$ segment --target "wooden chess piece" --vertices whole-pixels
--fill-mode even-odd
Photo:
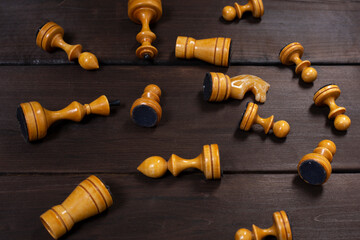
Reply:
[[[168,169],[174,176],[178,176],[182,171],[188,168],[196,168],[203,172],[206,179],[220,179],[222,174],[221,175],[220,160],[219,149],[217,144],[212,144],[210,145],[203,145],[203,152],[197,157],[193,159],[184,159],[174,154],[173,153],[168,162],[161,157],[157,156],[153,156],[148,158],[139,165],[137,169],[142,173],[147,176],[153,178],[158,178],[163,176]]]
[[[313,98],[315,105],[320,106],[324,105],[328,105],[330,109],[330,113],[328,114],[328,118],[330,119],[335,118],[334,123],[335,128],[340,131],[344,131],[348,129],[351,125],[351,121],[349,117],[345,115],[346,109],[337,105],[336,106],[335,100],[339,97],[341,92],[338,86],[337,85],[329,84],[331,85],[326,85],[321,88],[315,93]]]
[[[230,6],[225,6],[222,11],[222,15],[225,20],[228,21],[232,21],[234,20],[236,16],[240,19],[242,18],[243,13],[248,12],[246,11],[252,12],[253,17],[258,18],[260,18],[264,13],[264,8],[262,0],[249,0],[247,4],[243,5],[239,5],[238,3],[234,3],[234,7]]]
[[[141,126],[146,127],[153,127],[158,124],[161,119],[162,113],[162,109],[160,105],[161,90],[158,86],[154,84],[149,84],[151,85],[147,85],[141,97],[134,101],[130,111],[130,116],[134,123]]]
[[[279,57],[282,64],[287,65],[292,65],[294,62],[296,65],[295,71],[296,75],[301,73],[301,77],[303,81],[309,83],[315,81],[317,77],[317,72],[314,68],[310,67],[311,64],[309,60],[302,61],[301,58],[303,54],[304,50],[303,46],[299,43],[297,42],[293,42],[284,47],[280,52]]]
[[[56,23],[52,22],[48,22],[39,29],[37,35],[36,39],[36,43],[39,47],[48,52],[52,51],[56,48],[61,48],[67,53],[69,61],[73,61],[73,60],[77,59],[81,67],[87,70],[99,69],[98,61],[95,55],[89,52],[82,52],[82,45],[78,44],[74,45],[67,44],[63,39],[64,33],[64,29]]]
[[[306,182],[313,185],[320,185],[326,182],[329,178],[331,174],[332,170],[331,164],[333,157],[336,152],[336,147],[335,143],[329,140],[322,140],[314,150],[313,153],[306,154],[300,161],[297,167],[299,176]]]
[[[227,75],[222,73],[209,72],[211,73],[206,73],[203,85],[204,100],[212,102],[218,102],[226,100],[230,97],[232,98],[242,100],[246,92],[251,91],[255,96],[255,100],[264,103],[266,100],[266,94],[270,86],[267,82],[256,76],[250,75],[241,75],[231,78]]]
[[[217,66],[221,66],[228,67],[230,59],[231,38],[225,38],[221,37],[197,40],[190,37],[178,36],[176,43],[175,54],[176,58],[185,58],[187,59],[196,58],[209,63],[213,64]]]
[[[109,188],[97,177],[93,175],[81,182],[65,200],[62,204],[54,206],[39,217],[41,221],[51,236],[55,239],[59,238],[69,231],[70,231],[74,224],[85,219],[103,212],[113,204],[113,200]]]
[[[292,240],[292,235],[291,228],[289,220],[285,211],[282,211],[278,212],[274,212],[273,215],[273,226],[267,229],[262,229],[254,225],[252,225],[252,231],[243,228],[238,230],[235,235],[235,240],[260,240],[265,239],[266,236],[272,236],[276,237],[277,240]]]
[[[161,18],[162,14],[162,7],[161,0],[128,0],[128,17],[134,22],[138,24],[142,24],[141,32],[137,33],[136,40],[142,45],[136,49],[136,57],[143,59],[152,59],[158,54],[158,50],[150,44],[156,39],[156,35],[150,30],[149,24],[156,22]]]
[[[290,130],[290,126],[286,121],[282,120],[273,123],[274,119],[273,115],[265,119],[260,117],[257,113],[258,113],[258,105],[250,102],[248,102],[246,108],[245,112],[244,112],[240,122],[240,129],[245,131],[249,131],[251,128],[253,124],[260,124],[264,129],[265,134],[267,134],[268,133],[270,129],[272,129],[275,136],[279,138],[283,138],[287,136]]]
[[[59,120],[65,119],[80,122],[85,115],[94,114],[106,116],[110,114],[110,106],[119,105],[119,101],[115,101],[110,103],[105,95],[100,96],[100,97],[89,104],[85,104],[83,105],[76,101],[73,102],[65,108],[61,110],[57,111],[51,111],[46,109],[41,106],[39,102],[34,101],[30,102],[22,103],[20,105],[17,109],[17,117],[20,125],[21,131],[24,137],[28,141],[33,141],[41,139],[45,137],[47,133],[47,129],[55,122]]]

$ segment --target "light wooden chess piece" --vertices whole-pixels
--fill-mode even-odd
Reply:
[[[141,46],[137,48],[136,53],[136,57],[143,59],[151,59],[158,55],[158,51],[155,47],[151,45],[154,40],[155,42],[156,36],[150,29],[149,24],[157,22],[161,18],[162,14],[162,7],[161,0],[128,0],[128,17],[134,22],[142,25],[141,31],[137,34],[136,39],[141,45]]]
[[[226,100],[230,97],[234,99],[243,99],[246,92],[251,91],[255,96],[255,100],[262,103],[266,102],[266,94],[270,86],[267,82],[256,76],[252,75],[241,75],[230,78],[227,74],[211,72],[206,74],[203,84],[204,101],[205,100],[212,102],[218,102]]]
[[[176,41],[175,56],[178,58],[183,58],[188,59],[195,58],[213,64],[217,66],[221,66],[228,67],[230,59],[231,39],[222,37],[205,39],[197,40],[193,38],[189,37],[179,36]]]
[[[69,231],[70,231],[74,224],[85,219],[98,214],[104,211],[113,205],[113,200],[110,192],[106,185],[98,178],[96,176],[92,175],[80,183],[66,199],[62,204],[53,207],[41,215],[40,219],[44,226],[52,237],[55,239],[59,238]]]
[[[76,101],[73,102],[65,108],[61,110],[57,111],[51,111],[46,109],[41,106],[39,102],[33,101],[31,102],[21,103],[17,110],[17,116],[23,136],[28,141],[33,141],[41,139],[45,137],[47,133],[47,129],[56,121],[64,119],[79,122],[83,119],[85,115],[94,114],[106,116],[110,114],[110,106],[119,105],[119,101],[117,100],[109,103],[108,98],[104,95],[100,96],[100,97],[89,104],[85,104],[83,105]]]
[[[282,64],[287,65],[291,65],[295,63],[296,65],[295,71],[296,75],[301,73],[301,77],[303,81],[309,83],[315,81],[317,77],[317,72],[314,68],[310,67],[311,63],[308,60],[302,61],[301,58],[303,54],[304,50],[303,46],[299,43],[297,42],[293,42],[284,47],[280,52],[279,57]]]
[[[248,12],[246,11],[252,12],[253,17],[257,18],[261,18],[262,15],[263,17],[264,12],[264,8],[262,0],[249,0],[247,4],[243,5],[239,5],[238,3],[234,3],[234,7],[230,6],[225,6],[222,11],[222,15],[225,20],[228,21],[232,21],[234,20],[236,16],[240,19],[242,18],[243,13]]]
[[[273,226],[267,229],[262,229],[254,225],[252,225],[252,231],[243,228],[238,230],[235,235],[235,240],[260,240],[265,239],[266,236],[272,236],[276,237],[277,240],[292,240],[292,236],[291,227],[289,221],[289,220],[285,211],[281,211],[279,212],[274,212],[273,215]]]
[[[203,172],[206,179],[220,179],[221,177],[220,158],[219,153],[219,149],[217,144],[213,144],[209,145],[203,145],[203,152],[197,157],[193,159],[184,159],[174,154],[173,153],[168,162],[161,157],[157,156],[153,156],[148,158],[141,163],[137,169],[138,170],[145,175],[152,178],[158,178],[163,176],[168,169],[174,176],[178,176],[183,170],[190,168],[196,168]]]
[[[265,134],[267,134],[268,133],[270,129],[272,129],[275,136],[279,138],[283,138],[287,136],[290,130],[290,126],[286,121],[282,120],[278,121],[274,123],[274,117],[273,115],[265,119],[260,117],[258,114],[258,105],[253,103],[249,102],[241,119],[240,125],[240,129],[245,131],[249,131],[251,128],[253,124],[260,124],[264,129]]]
[[[149,84],[151,85],[147,85],[142,96],[135,101],[132,106],[130,112],[130,116],[134,123],[141,126],[146,127],[152,127],[158,124],[161,119],[162,113],[162,109],[160,105],[161,90],[158,86],[154,84]]]
[[[331,85],[326,85],[321,88],[315,93],[313,98],[315,105],[320,106],[324,105],[328,105],[330,109],[328,116],[329,119],[335,118],[334,123],[335,128],[340,131],[344,131],[348,129],[351,125],[351,121],[349,117],[345,115],[346,109],[343,107],[338,106],[335,102],[336,99],[340,96],[341,92],[338,86],[337,85],[329,84]]]
[[[306,154],[299,162],[297,168],[299,176],[306,182],[313,185],[320,185],[326,182],[329,178],[331,174],[332,170],[331,164],[333,157],[336,152],[336,147],[335,143],[329,140],[322,140],[314,150],[313,153]]]
[[[78,44],[74,45],[67,44],[63,39],[64,33],[64,29],[56,23],[52,22],[48,22],[39,29],[37,35],[36,39],[36,43],[39,47],[48,52],[52,51],[56,48],[61,48],[67,53],[69,61],[73,61],[73,60],[77,59],[81,67],[87,70],[99,69],[98,61],[95,55],[89,52],[82,52],[82,45]]]

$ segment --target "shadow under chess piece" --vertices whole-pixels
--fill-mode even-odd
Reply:
[[[203,85],[204,100],[212,102],[218,102],[226,100],[230,97],[234,99],[243,99],[246,92],[251,91],[255,96],[255,100],[262,103],[266,102],[266,94],[270,86],[267,82],[256,76],[250,75],[241,75],[230,78],[227,74],[211,72],[210,73],[206,73]]]
[[[283,138],[287,136],[290,130],[290,126],[286,121],[282,120],[273,123],[274,119],[273,115],[265,119],[260,117],[257,113],[258,113],[258,105],[250,102],[248,102],[247,105],[240,122],[240,129],[245,131],[249,131],[251,128],[253,124],[260,124],[264,129],[265,134],[267,134],[268,133],[270,129],[272,129],[275,136],[279,138]]]
[[[158,124],[161,119],[162,115],[162,109],[160,105],[161,90],[156,84],[151,84],[146,86],[142,95],[139,99],[135,100],[131,108],[130,112],[130,116],[134,123],[140,126],[145,127],[153,127]]]
[[[249,0],[247,4],[243,5],[239,5],[238,3],[234,3],[234,7],[230,6],[225,6],[222,11],[222,15],[225,20],[228,21],[232,21],[234,20],[236,16],[240,19],[242,18],[243,13],[248,12],[246,11],[252,12],[253,17],[258,18],[260,18],[264,13],[264,8],[262,0]]]
[[[145,175],[152,178],[158,178],[163,176],[168,169],[174,176],[178,176],[183,170],[190,168],[196,168],[203,172],[206,179],[220,179],[222,174],[221,173],[220,160],[219,149],[217,144],[213,144],[209,145],[203,145],[203,152],[197,157],[193,159],[184,159],[174,154],[173,153],[168,162],[164,159],[162,157],[156,156],[149,157],[140,164],[137,169],[138,170]]]
[[[65,108],[61,110],[57,111],[51,111],[46,109],[41,106],[39,102],[34,101],[30,102],[22,103],[20,105],[17,109],[17,118],[19,122],[22,134],[27,141],[33,141],[41,139],[45,137],[47,133],[47,129],[55,122],[59,120],[65,119],[74,121],[79,122],[83,119],[85,115],[94,114],[106,116],[110,114],[110,106],[119,105],[119,101],[117,100],[110,103],[105,95],[100,96],[100,97],[89,104],[85,104],[83,105],[76,101],[73,102]]]
[[[335,118],[334,123],[335,128],[340,131],[344,131],[348,129],[351,125],[351,121],[349,117],[345,115],[346,109],[337,105],[336,106],[335,100],[340,96],[341,92],[338,86],[337,85],[329,84],[330,85],[326,85],[321,88],[315,93],[313,98],[315,105],[319,106],[328,105],[330,109],[328,116],[329,119]]]
[[[322,140],[318,145],[316,149],[314,149],[313,153],[306,154],[300,161],[297,167],[299,176],[306,182],[313,185],[320,185],[325,183],[329,178],[331,174],[332,170],[331,164],[333,157],[336,152],[336,146],[333,141],[327,140]]]
[[[151,45],[154,40],[155,42],[156,36],[150,29],[149,24],[157,22],[161,18],[162,14],[162,7],[161,0],[128,0],[128,17],[134,22],[138,24],[142,24],[142,28],[140,32],[136,35],[136,40],[142,45],[136,49],[136,57],[143,59],[151,59],[157,56],[158,51],[155,47]]]
[[[267,229],[262,229],[254,225],[252,225],[252,231],[249,230],[244,228],[238,230],[235,235],[235,240],[260,240],[265,239],[266,236],[273,236],[277,238],[277,240],[292,240],[292,236],[291,227],[289,221],[289,220],[285,211],[282,211],[278,212],[274,212],[273,215],[273,226]]]
[[[67,53],[69,61],[73,61],[73,60],[77,59],[81,67],[87,70],[99,69],[98,61],[95,55],[89,52],[82,52],[82,45],[79,44],[73,45],[68,44],[63,40],[64,32],[63,28],[57,24],[53,22],[48,22],[40,28],[37,34],[36,40],[36,44],[45,51],[50,52],[57,48],[61,48]]]
[[[225,38],[221,37],[205,39],[197,40],[190,37],[178,36],[176,41],[175,56],[178,58],[183,58],[188,59],[195,58],[213,64],[217,66],[221,66],[228,67],[230,59],[231,42],[231,38]]]
[[[311,64],[309,60],[302,61],[301,58],[303,54],[304,50],[303,46],[299,43],[297,42],[293,42],[284,47],[280,52],[279,57],[282,64],[287,65],[291,65],[295,63],[296,65],[295,71],[296,75],[301,73],[301,77],[304,82],[309,83],[315,81],[317,77],[317,72],[314,68],[310,67]]]
[[[59,238],[69,231],[70,231],[74,224],[85,219],[103,212],[113,204],[113,200],[110,192],[108,188],[100,179],[93,175],[92,175],[80,183],[66,199],[62,204],[53,207],[41,215],[40,219],[44,226],[52,237],[55,239]]]

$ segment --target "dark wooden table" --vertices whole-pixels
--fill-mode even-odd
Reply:
[[[229,0],[163,1],[163,16],[157,24],[151,26],[158,38],[154,44],[159,49],[159,56],[151,63],[137,59],[134,52],[138,45],[134,38],[141,28],[127,18],[127,0],[79,1],[62,0],[36,1],[2,0],[0,4],[1,35],[0,40],[1,103],[0,122],[0,239],[51,239],[38,218],[43,212],[64,200],[77,184],[91,174],[99,175],[112,189],[115,204],[106,212],[76,225],[63,239],[190,239],[233,239],[236,231],[242,227],[250,228],[253,223],[261,227],[269,227],[272,223],[271,215],[274,211],[285,210],[290,218],[294,239],[360,239],[360,125],[359,93],[360,89],[360,1],[326,0],[312,1],[264,0],[265,13],[260,22],[247,13],[241,21],[226,23],[220,18],[222,7],[234,3]],[[207,71],[225,72],[230,76],[242,74],[257,75],[271,84],[266,103],[260,106],[261,115],[287,120],[291,126],[291,133],[283,140],[264,134],[258,126],[248,133],[238,130],[239,121],[247,101],[254,101],[252,94],[247,94],[243,101],[233,100],[215,104],[202,101],[202,81]],[[48,109],[57,110],[74,100],[85,104],[103,94],[112,99],[120,98],[122,104],[108,117],[88,117],[82,123],[60,122],[51,127],[45,140],[34,143],[26,143],[21,136],[15,112],[19,103],[36,100]],[[168,159],[172,153],[187,158],[198,156],[204,144],[219,143],[223,175],[222,181],[205,181],[203,175],[197,171],[187,171],[176,178],[169,174],[160,179],[150,179],[137,172],[136,167],[149,156],[158,155]],[[71,43],[79,43],[99,57],[101,70],[89,72],[68,61],[64,52],[46,53],[35,45],[35,31],[47,20],[55,21],[65,29],[65,40]],[[177,35],[191,36],[199,39],[218,36],[231,37],[233,42],[231,67],[227,68],[216,67],[196,60],[179,60],[173,55]],[[296,166],[302,156],[311,152],[321,139],[331,139],[337,144],[337,151],[333,163],[333,174],[324,186],[308,186],[297,175]],[[158,127],[149,129],[141,128],[130,122],[129,111],[132,103],[149,83],[158,84],[162,89],[163,118]],[[336,103],[346,107],[353,124],[347,132],[339,132],[334,129],[332,120],[327,120],[328,108],[314,107],[312,97],[318,88],[329,83],[336,83],[343,91]],[[278,59],[278,51],[286,44],[295,41],[302,43],[305,48],[304,58],[309,59],[318,71],[318,79],[312,84],[304,84],[294,72],[294,68],[281,65]]]

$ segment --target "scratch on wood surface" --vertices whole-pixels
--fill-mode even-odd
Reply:
[[[346,222],[360,222],[360,212],[348,212],[346,213],[331,213],[321,214],[315,217],[314,220],[314,221],[321,222],[333,223]]]
[[[58,5],[59,6],[63,5],[66,0],[62,0]]]

